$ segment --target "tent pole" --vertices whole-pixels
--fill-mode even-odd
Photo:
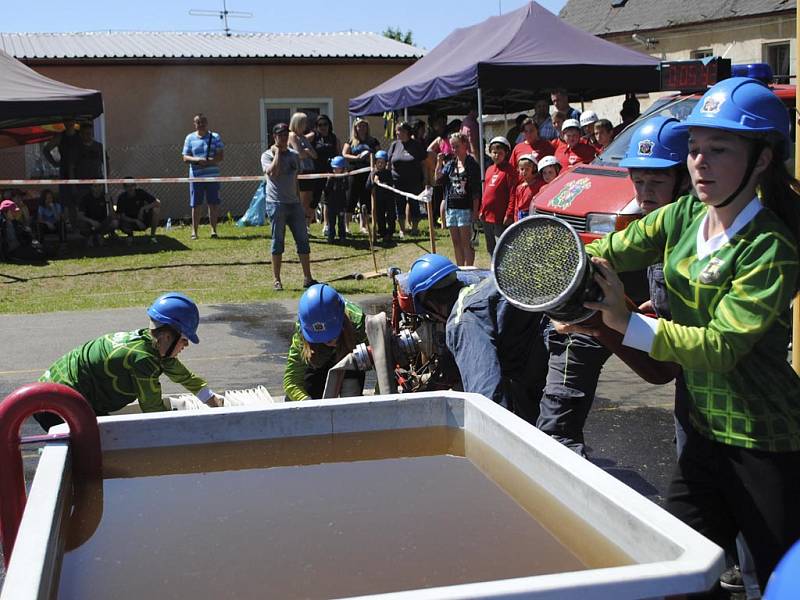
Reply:
[[[483,145],[484,135],[483,112],[483,105],[481,88],[477,87],[477,107],[478,117],[479,139],[479,162],[481,170],[481,189],[483,193],[484,175],[485,170]]]
[[[404,117],[403,117],[405,122],[408,122],[408,107],[404,108]]]
[[[106,130],[105,109],[103,104],[103,113],[101,113],[99,117],[101,126],[101,142],[103,150],[102,155],[103,178],[108,179],[107,150],[107,137]],[[108,194],[108,185],[106,182],[105,187],[105,193]]]
[[[793,367],[796,372],[800,374],[800,294],[797,294],[794,299],[793,308],[792,360]],[[796,89],[800,92],[800,56],[797,56],[795,73],[796,81]],[[796,13],[796,31],[800,34],[800,5],[798,3]],[[795,153],[795,173],[799,173],[798,168],[800,165],[800,154]],[[800,139],[800,128],[795,127],[795,138],[796,144]],[[796,118],[793,113],[792,118]]]

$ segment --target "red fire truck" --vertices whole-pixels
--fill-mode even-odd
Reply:
[[[604,151],[590,164],[579,164],[563,170],[559,176],[540,191],[534,200],[536,213],[558,216],[571,224],[586,243],[613,231],[623,229],[632,221],[641,216],[635,197],[634,189],[626,170],[618,166],[628,147],[631,136],[643,121],[653,116],[666,116],[685,119],[700,98],[706,86],[715,83],[716,76],[709,78],[709,70],[695,72],[693,67],[701,61],[679,61],[667,64],[666,73],[662,64],[662,80],[666,89],[673,85],[680,87],[701,87],[694,93],[681,92],[658,99],[634,122],[621,132]],[[795,86],[775,84],[769,86],[783,101],[792,115],[791,123],[795,124]],[[733,67],[733,74],[754,76],[760,79],[773,79],[768,65],[754,64]],[[792,156],[790,170],[794,165]]]

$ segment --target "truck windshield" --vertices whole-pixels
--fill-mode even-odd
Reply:
[[[671,96],[656,100],[639,118],[617,135],[608,147],[593,160],[592,164],[611,166],[617,166],[624,156],[634,132],[641,122],[652,116],[661,116],[672,117],[682,120],[686,118],[699,100],[700,96]]]

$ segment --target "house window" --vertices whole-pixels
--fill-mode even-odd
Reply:
[[[308,115],[308,126],[313,127],[319,114],[326,114],[332,118],[332,98],[291,98],[289,99],[261,99],[261,141],[263,149],[267,148],[273,143],[272,136],[272,127],[281,122],[289,124],[292,115],[296,112],[302,112]]]
[[[788,41],[785,42],[764,44],[762,48],[764,62],[768,63],[772,70],[774,75],[774,82],[789,84],[790,68],[790,46]]]
[[[695,60],[700,59],[708,58],[713,56],[713,51],[709,48],[705,49],[701,49],[695,50],[690,52],[690,58]]]

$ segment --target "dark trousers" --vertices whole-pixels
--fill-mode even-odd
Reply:
[[[352,176],[348,190],[348,196],[346,204],[346,212],[351,213],[355,212],[358,207],[363,214],[371,214],[371,195],[366,186],[367,180],[370,174],[365,173]]]
[[[308,366],[304,375],[304,387],[306,391],[312,399],[322,399],[329,369],[333,367],[336,362],[330,361],[329,363],[319,368]],[[365,381],[365,372],[349,370],[345,372],[345,379],[357,379],[362,393]]]
[[[37,232],[39,241],[44,242],[44,236],[49,233],[57,234],[60,242],[64,242],[66,239],[66,229],[64,220],[60,219],[54,224],[43,222],[37,222]]]
[[[741,531],[754,559],[759,584],[763,590],[771,573],[783,555],[800,536],[800,452],[777,453],[746,449],[716,442],[703,437],[691,428],[668,489],[666,510],[725,549],[734,547],[737,533]]]
[[[77,207],[79,195],[79,186],[71,185],[59,185],[58,199],[63,208],[65,209],[71,228],[76,229],[77,227]]]
[[[540,403],[540,413],[536,427],[582,456],[586,456],[583,428],[594,399],[597,385],[601,370],[611,353],[592,337],[580,334],[563,335],[556,332],[549,323],[545,326],[543,337],[549,351],[547,379]]]
[[[375,217],[376,223],[377,235],[383,238],[391,237],[394,233],[396,220],[395,203],[393,194],[384,190],[376,190],[376,195],[375,199],[376,205],[376,212]]]
[[[328,224],[327,241],[333,241],[336,235],[336,230],[338,225],[339,240],[346,240],[347,226],[345,211],[346,198],[343,195],[335,194],[326,195],[326,202],[328,214]]]
[[[433,213],[432,218],[436,221],[442,216],[440,213],[441,203],[444,199],[444,186],[440,185],[434,185],[432,192],[432,211]]]

